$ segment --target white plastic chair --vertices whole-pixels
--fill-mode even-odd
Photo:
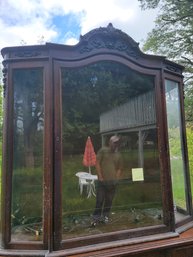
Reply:
[[[83,178],[79,178],[79,182],[80,194],[82,195],[84,187],[85,185],[87,188],[87,192],[88,190],[88,188],[89,182],[85,181],[87,180]]]
[[[89,183],[85,180],[87,179],[81,178],[82,173],[83,174],[85,174],[85,172],[77,172],[76,175],[79,179],[79,184],[80,194],[82,195],[84,187],[85,185],[87,188],[88,191],[88,187]]]

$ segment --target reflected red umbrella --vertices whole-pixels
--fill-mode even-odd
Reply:
[[[83,159],[83,165],[87,167],[89,167],[89,172],[90,174],[91,172],[91,168],[90,168],[91,166],[95,166],[96,162],[96,156],[92,142],[90,137],[88,137],[86,143]]]

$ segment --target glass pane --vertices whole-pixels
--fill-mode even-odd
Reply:
[[[155,102],[154,78],[137,73],[131,70],[126,66],[113,62],[104,61],[81,68],[71,69],[62,68],[62,97],[63,103],[62,107],[63,129],[63,233],[63,239],[67,239],[82,236],[140,227],[156,225],[162,223],[162,209],[160,185],[160,169],[158,153]]]
[[[169,139],[170,161],[172,180],[173,196],[174,200],[175,210],[176,221],[179,221],[183,216],[185,210],[187,210],[186,202],[185,187],[184,168],[183,151],[181,131],[181,116],[180,105],[179,92],[178,83],[172,81],[166,80],[166,84],[165,88],[166,92],[167,119],[168,131]]]
[[[41,240],[42,228],[42,195],[43,191],[42,187],[43,167],[43,137],[44,121],[43,98],[43,69],[22,69],[14,70],[13,75],[14,97],[14,110],[13,131],[14,135],[13,150],[13,169],[12,192],[12,208],[11,216],[12,236],[12,240]]]

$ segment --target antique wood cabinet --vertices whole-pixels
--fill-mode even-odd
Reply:
[[[40,45],[9,47],[2,49],[3,62],[4,102],[2,185],[1,216],[2,232],[0,256],[157,256],[193,256],[192,240],[193,234],[191,184],[188,163],[184,114],[184,103],[182,66],[168,60],[164,57],[144,54],[134,40],[126,34],[110,25],[95,29],[80,37],[79,43],[73,46],[48,43]],[[112,139],[118,138],[116,148],[111,148]],[[102,179],[98,176],[98,164],[100,168]]]

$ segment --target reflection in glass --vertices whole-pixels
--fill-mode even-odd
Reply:
[[[14,70],[13,75],[14,99],[14,110],[13,131],[14,135],[13,150],[13,181],[11,218],[12,236],[12,240],[40,240],[42,232],[42,192],[43,156],[43,135],[44,121],[43,98],[43,78],[42,69],[37,69],[22,69]]]
[[[62,122],[63,128],[62,132],[63,142],[63,232],[64,239],[82,236],[140,227],[156,225],[162,223],[162,210],[160,184],[160,169],[158,153],[155,100],[154,77],[140,74],[119,63],[104,61],[80,68],[62,68]],[[85,146],[88,136],[90,136],[94,149],[97,156],[100,148],[108,149],[109,143],[109,138],[114,135],[120,136],[119,149],[122,161],[121,175],[117,183],[109,218],[107,225],[103,215],[95,227],[92,226],[93,217],[96,201],[96,191],[99,183],[97,177],[96,167],[92,165],[90,173],[88,167],[83,165],[83,157],[85,150]],[[144,175],[137,174],[140,179],[136,181],[136,172],[140,172]]]
[[[166,84],[165,88],[166,92],[166,98],[167,116],[168,132],[169,138],[170,158],[170,162],[172,178],[172,185],[174,202],[176,213],[176,222],[184,216],[179,214],[187,210],[186,201],[185,188],[184,167],[184,163],[182,151],[183,151],[182,139],[181,130],[181,114],[180,105],[179,92],[178,83],[172,81],[166,80]]]

